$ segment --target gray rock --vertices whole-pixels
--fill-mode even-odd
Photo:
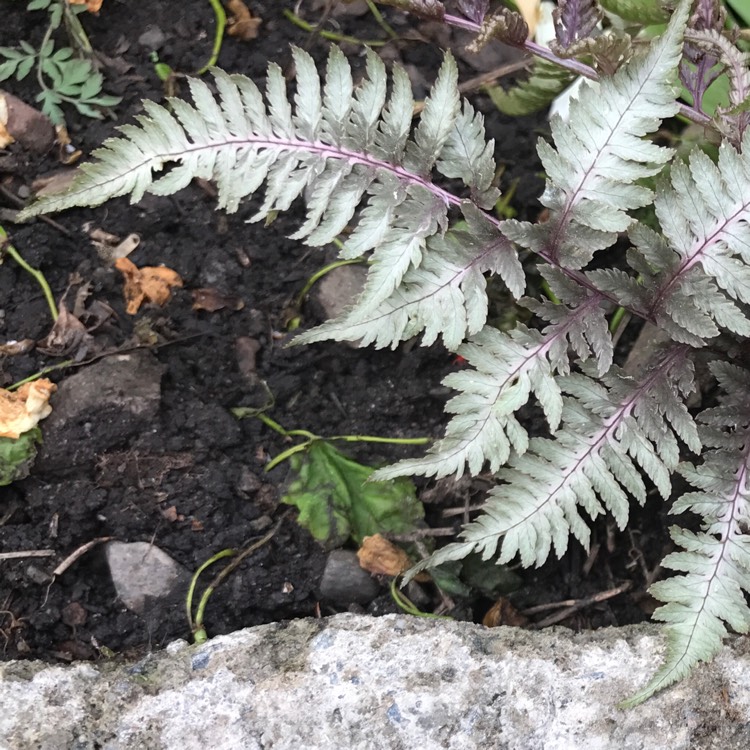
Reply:
[[[156,546],[147,542],[139,542],[127,543],[114,541],[107,544],[105,552],[113,583],[120,599],[127,608],[137,613],[143,613],[149,604],[158,604],[160,600],[168,599],[178,588],[185,590],[184,585],[189,578],[188,573],[168,555]]]
[[[333,550],[328,556],[319,587],[321,598],[329,602],[345,607],[351,604],[368,604],[377,596],[380,590],[380,586],[370,573],[361,568],[356,553],[348,550]]]
[[[316,285],[313,290],[315,300],[322,310],[323,316],[327,319],[336,317],[355,302],[363,290],[368,270],[362,265],[347,265],[336,268],[325,275]]]
[[[0,663],[0,746],[5,750],[131,750],[205,750],[300,750],[392,750],[710,750],[746,750],[750,745],[750,657],[744,638],[730,638],[718,658],[686,681],[631,711],[618,710],[617,703],[642,685],[664,652],[664,638],[655,626],[628,627],[575,634],[561,627],[535,632],[392,615],[381,618],[341,615],[325,620],[301,620],[258,627],[216,638],[197,648],[179,642],[134,664],[81,663],[66,667],[24,662]]]
[[[97,455],[145,429],[158,412],[161,396],[161,378],[165,367],[150,353],[142,350],[126,354],[114,355],[81,370],[63,381],[52,400],[53,412],[43,423],[45,440],[36,465],[36,471],[43,473],[71,473],[84,464],[93,464]],[[96,443],[91,440],[92,426],[97,421]]]
[[[163,46],[166,40],[166,34],[157,26],[153,25],[149,25],[143,33],[139,36],[138,41],[139,44],[149,50],[158,50]]]

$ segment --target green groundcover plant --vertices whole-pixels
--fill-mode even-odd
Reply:
[[[482,116],[458,96],[456,63],[447,53],[416,124],[408,75],[397,65],[388,77],[381,59],[368,52],[365,77],[356,86],[343,52],[332,48],[322,81],[310,55],[295,48],[296,92],[291,98],[280,67],[270,63],[264,95],[249,78],[214,70],[212,86],[199,80],[189,82],[193,104],[173,98],[167,107],[146,101],[139,121],[105,143],[66,194],[41,198],[25,216],[83,206],[129,194],[137,202],[147,192],[166,196],[186,186],[194,177],[216,181],[220,208],[230,211],[265,184],[265,199],[253,220],[287,209],[302,195],[307,203],[307,217],[293,237],[316,247],[329,243],[349,227],[342,258],[370,258],[367,285],[357,302],[342,316],[296,338],[299,343],[330,339],[391,347],[418,334],[426,346],[440,339],[469,363],[444,382],[457,392],[447,406],[450,417],[444,436],[423,456],[376,471],[375,478],[474,474],[489,466],[498,478],[482,514],[465,528],[459,541],[443,547],[418,568],[479,554],[503,563],[518,558],[525,567],[566,552],[571,535],[585,547],[590,537],[589,520],[606,512],[625,528],[631,500],[642,503],[653,488],[671,505],[671,513],[697,515],[698,532],[674,525],[671,531],[677,549],[662,564],[679,574],[652,585],[651,592],[662,604],[654,617],[667,623],[668,651],[664,663],[631,704],[682,678],[699,662],[715,655],[728,628],[746,633],[750,627],[750,372],[737,365],[750,325],[750,133],[747,133],[750,73],[731,33],[725,32],[722,8],[710,0],[686,1],[669,10],[669,25],[647,45],[635,45],[617,69],[604,73],[565,57],[561,48],[576,45],[593,30],[586,14],[597,9],[592,0],[561,1],[556,17],[562,63],[596,80],[583,85],[567,120],[552,118],[550,139],[537,146],[548,179],[541,199],[548,216],[541,224],[495,217],[493,142],[486,140]],[[619,308],[665,331],[669,340],[635,378],[614,366],[609,318]],[[437,0],[400,0],[394,4],[476,30],[480,39],[527,45],[521,17],[505,10],[487,17],[487,2],[457,3],[463,15],[451,17]],[[722,137],[716,160],[696,149],[684,160],[649,138],[665,119],[681,115],[714,129]],[[486,324],[488,276],[497,276],[540,323],[502,332]],[[698,364],[714,377],[715,404],[693,415],[685,401],[695,390]],[[701,109],[701,96],[719,73],[730,79],[729,104],[710,116]],[[546,415],[549,437],[530,437],[515,413],[533,397]],[[527,278],[541,274],[552,293],[541,299],[524,298]],[[695,489],[673,499],[671,481],[676,471]],[[633,211],[650,206],[658,223],[635,220]],[[681,88],[689,92],[689,103],[677,100]]]

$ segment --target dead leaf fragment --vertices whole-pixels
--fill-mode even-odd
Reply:
[[[501,597],[487,612],[484,617],[482,623],[486,627],[511,626],[522,627],[528,623],[528,618],[520,614],[507,598]]]
[[[192,310],[203,310],[209,312],[215,312],[224,309],[229,309],[235,311],[243,309],[244,305],[244,301],[238,297],[223,294],[215,288],[200,288],[192,291],[193,303]]]
[[[15,340],[8,341],[0,345],[0,356],[15,356],[27,353],[33,350],[36,344],[36,342],[32,339],[24,339],[19,341]]]
[[[54,145],[56,136],[54,127],[50,119],[40,111],[29,105],[17,97],[0,89],[0,148],[4,148],[12,142],[17,141],[27,150],[36,153],[45,153]]]
[[[83,226],[84,227],[100,258],[107,263],[113,263],[119,258],[127,257],[130,254],[139,246],[141,238],[137,233],[132,233],[128,235],[123,239],[119,236],[108,232],[89,223]]]
[[[374,575],[382,575],[394,577],[400,575],[412,566],[412,562],[406,552],[379,534],[364,537],[361,547],[357,552],[360,567]],[[415,580],[420,580],[418,575]],[[423,580],[429,577],[423,576]]]
[[[171,297],[173,287],[183,287],[183,281],[177,272],[166,267],[145,267],[139,268],[128,259],[123,257],[116,260],[115,267],[122,272],[125,278],[124,293],[126,304],[126,312],[131,315],[135,315],[143,303],[148,302],[163,306],[168,302]]]
[[[57,171],[34,180],[31,185],[32,190],[37,197],[44,197],[64,193],[69,189],[78,174],[77,168]]]
[[[258,29],[262,22],[261,18],[253,17],[246,5],[242,0],[226,0],[225,4],[230,15],[227,20],[227,34],[231,36],[235,36],[244,41],[248,41],[254,39],[258,36]]]
[[[62,299],[58,306],[58,316],[50,332],[45,338],[38,342],[38,348],[40,352],[54,356],[72,356],[77,361],[82,361],[88,355],[93,343],[93,338],[81,321],[67,309],[66,303]]]
[[[56,385],[47,379],[41,379],[25,384],[15,391],[0,389],[0,437],[16,439],[22,434],[34,428],[39,421],[47,417],[52,411],[52,406],[48,403],[51,395],[56,389]]]
[[[87,11],[91,13],[96,13],[100,10],[103,0],[70,0],[71,5],[87,5]]]

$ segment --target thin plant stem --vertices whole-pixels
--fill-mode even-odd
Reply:
[[[324,276],[337,268],[348,265],[365,263],[362,259],[344,259],[338,260],[327,265],[320,269],[312,275],[309,278],[298,295],[296,301],[296,305],[299,306],[314,284]]]
[[[211,56],[208,61],[201,69],[197,71],[196,75],[202,75],[217,63],[221,48],[226,24],[226,14],[220,0],[209,0],[215,15],[216,23],[216,28]]]
[[[284,437],[304,437],[304,441],[281,452],[266,465],[264,470],[268,472],[295,454],[305,451],[313,442],[324,440],[331,442],[335,441],[348,442],[363,442],[400,445],[424,445],[431,441],[430,437],[407,438],[396,438],[365,435],[341,435],[324,438],[306,430],[287,430],[274,420],[264,414],[256,414],[255,416],[267,426]]]
[[[17,264],[31,275],[37,282],[41,288],[53,318],[56,321],[59,316],[59,312],[49,285],[43,273],[37,269],[35,269],[28,264],[14,246],[9,242],[7,232],[0,226],[0,249],[4,254],[7,253]]]
[[[306,21],[288,9],[284,9],[283,13],[286,18],[299,28],[309,33],[317,33],[327,40],[337,42],[345,42],[357,45],[373,47],[384,46],[387,42],[380,40],[364,40],[354,37],[325,30],[321,30]]]
[[[6,390],[11,391],[16,390],[25,384],[36,380],[52,372],[75,364],[75,360],[69,359],[62,362],[45,368],[27,377],[8,386]]]
[[[186,598],[186,613],[189,626],[192,634],[196,643],[203,643],[206,639],[205,631],[202,627],[202,615],[205,608],[205,603],[202,611],[199,607],[201,618],[199,622],[197,612],[195,620],[193,618],[192,607],[194,594],[198,579],[204,570],[214,563],[221,559],[234,555],[236,551],[232,549],[226,549],[217,553],[207,560],[196,570],[191,579]],[[199,640],[198,630],[203,630],[202,640]]]
[[[373,1],[374,0],[366,0],[367,5],[375,20],[392,40],[396,40],[400,37],[387,22]]]
[[[203,623],[207,603],[213,593],[224,580],[251,554],[269,542],[277,532],[288,515],[288,511],[279,520],[270,531],[261,538],[237,554],[214,578],[203,593],[197,607],[194,622],[192,618],[192,599],[197,578],[206,567],[219,559],[235,555],[235,550],[227,549],[216,554],[200,567],[194,576],[189,593],[189,599],[188,620],[191,626],[195,643],[200,644],[209,639]]]
[[[441,619],[452,620],[455,619],[447,615],[440,615],[432,613],[428,613],[418,609],[398,588],[396,582],[396,578],[393,578],[390,585],[390,591],[395,603],[405,612],[413,616],[432,619]]]
[[[399,438],[383,437],[367,435],[343,435],[341,436],[333,436],[326,439],[330,441],[357,442],[362,442],[401,445],[421,445],[428,444],[432,439],[428,437],[406,438]]]
[[[90,57],[93,53],[93,49],[88,37],[79,19],[77,14],[71,7],[68,0],[61,0],[63,7],[63,20],[72,43],[76,46],[81,53]]]

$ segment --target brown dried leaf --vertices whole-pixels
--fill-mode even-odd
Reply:
[[[528,618],[520,614],[507,598],[501,597],[487,612],[484,617],[482,623],[486,627],[510,626],[521,627],[528,623]]]
[[[173,287],[183,287],[182,278],[173,270],[166,267],[144,267],[140,269],[127,258],[116,259],[115,267],[122,272],[125,278],[124,293],[126,304],[126,312],[131,315],[135,315],[143,303],[148,302],[163,306],[168,302],[171,297]]]
[[[244,41],[248,41],[254,39],[258,36],[258,29],[262,22],[260,18],[254,17],[242,0],[225,0],[225,4],[230,15],[227,20],[227,35],[234,36]]]
[[[100,10],[103,0],[69,0],[71,5],[87,5],[87,11],[91,13],[96,13]]]
[[[260,342],[255,338],[244,336],[240,336],[235,341],[235,350],[237,359],[238,367],[242,375],[254,382],[257,380],[256,370],[257,362],[257,355],[261,348]]]
[[[17,97],[4,91],[0,90],[0,149],[17,140],[26,150],[38,153],[45,153],[54,145],[56,136],[54,127],[50,119],[40,111],[29,105]]]
[[[37,343],[32,339],[24,339],[19,341],[13,340],[0,344],[0,356],[15,356],[27,353],[33,350]]]
[[[41,197],[53,195],[65,192],[69,189],[74,180],[78,175],[78,169],[67,169],[58,171],[37,179],[33,181],[31,186],[33,191],[37,197]]]
[[[37,344],[40,352],[53,356],[71,356],[78,361],[84,360],[93,344],[93,338],[79,319],[68,310],[65,302],[61,301],[59,305],[58,316],[49,334]]]
[[[382,575],[394,577],[400,575],[412,566],[412,562],[406,552],[379,534],[364,537],[361,547],[357,553],[360,567],[374,575]],[[425,574],[421,574],[423,581],[430,579]],[[420,580],[420,576],[416,576],[416,580]]]
[[[529,36],[528,26],[521,15],[502,6],[486,17],[479,32],[471,44],[466,47],[467,51],[477,55],[491,40],[495,38],[504,43],[517,46],[523,44]]]
[[[0,389],[0,437],[6,437],[16,439],[22,434],[35,427],[40,420],[45,418],[51,413],[52,408],[48,402],[51,395],[56,389],[56,385],[47,379],[40,379],[26,384],[15,391]]]
[[[215,288],[202,288],[196,289],[191,292],[193,299],[192,310],[203,310],[209,312],[215,312],[224,309],[229,309],[234,311],[238,311],[244,308],[244,301],[238,297],[229,295],[225,295]]]

